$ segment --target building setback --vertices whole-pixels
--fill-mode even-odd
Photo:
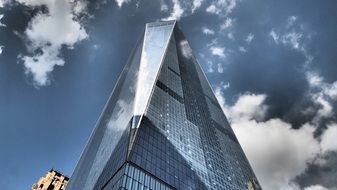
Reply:
[[[31,189],[34,190],[65,190],[65,188],[69,180],[69,178],[68,177],[53,169],[51,169],[45,176],[40,178],[37,183],[33,184]]]
[[[258,182],[240,145],[223,112],[200,66],[197,62],[185,37],[175,21],[148,23],[143,36],[137,43],[102,113],[70,180],[67,190],[153,189],[158,190],[179,189],[183,190],[196,189],[200,190],[207,189],[231,190],[260,189]]]

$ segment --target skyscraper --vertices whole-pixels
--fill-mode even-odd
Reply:
[[[138,42],[111,95],[69,182],[67,190],[117,189],[154,189],[158,190],[175,189],[231,189],[235,190],[250,189],[260,189],[255,176],[201,68],[192,54],[191,49],[176,21],[148,23],[143,36]]]

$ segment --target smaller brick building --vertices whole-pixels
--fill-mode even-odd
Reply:
[[[59,172],[53,169],[51,169],[45,176],[40,178],[37,183],[33,184],[31,189],[34,190],[65,190],[65,188],[69,180],[69,177],[65,176]]]

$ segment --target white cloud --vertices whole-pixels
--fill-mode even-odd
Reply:
[[[267,95],[243,94],[233,106],[227,108],[228,115],[231,120],[232,127],[250,162],[261,184],[264,189],[280,189],[288,187],[290,180],[305,171],[306,167],[306,162],[314,159],[316,154],[319,152],[319,143],[314,139],[313,134],[314,128],[307,125],[298,130],[292,129],[291,125],[279,119],[273,119],[263,122],[258,122],[253,118],[263,118],[265,113],[266,113],[267,107],[264,103],[266,96]]]
[[[244,94],[239,97],[239,98],[235,104],[229,109],[230,113],[231,119],[235,120],[242,119],[254,119],[252,118],[259,120],[263,119],[267,110],[267,106],[262,103],[266,100],[266,95],[262,94],[257,95],[253,94]]]
[[[303,35],[304,34],[293,31],[288,33],[283,36],[282,37],[282,43],[286,45],[288,44],[291,45],[292,48],[297,49],[301,48],[300,44],[303,37]]]
[[[147,101],[143,99],[148,98],[151,87],[151,73],[155,73],[153,71],[153,65],[151,65],[151,60],[149,55],[147,49],[144,49],[143,54],[142,52],[139,70],[137,76],[137,82],[136,87],[132,88],[136,90],[135,100],[134,111],[133,111],[135,115],[143,113]]]
[[[320,93],[327,98],[331,99],[332,100],[337,100],[337,81],[334,82],[330,84],[330,83],[325,82],[323,77],[314,72],[307,72],[307,80],[309,84],[313,91],[315,91],[315,90]]]
[[[165,21],[172,20],[179,20],[182,16],[184,12],[184,10],[181,5],[179,1],[180,0],[172,0],[173,4],[173,11],[171,12],[169,17],[163,19],[161,19]]]
[[[73,5],[73,10],[76,15],[83,13],[85,11],[86,11],[88,3],[87,1],[83,0],[69,0],[72,1]]]
[[[59,57],[59,49],[54,47],[50,47],[46,46],[48,47],[43,47],[42,53],[41,54],[37,54],[33,56],[25,56],[21,57],[24,63],[25,69],[25,73],[28,75],[32,75],[34,82],[35,85],[40,86],[44,86],[49,84],[50,82],[49,75],[53,70],[55,66],[63,66],[64,64],[64,60]]]
[[[194,55],[192,55],[192,51],[188,44],[187,40],[184,40],[180,42],[180,46],[182,51],[183,56],[186,58],[190,58]]]
[[[279,189],[282,190],[301,190],[298,184],[294,183],[295,182],[291,182],[287,185],[285,185],[281,188]]]
[[[193,0],[193,2],[192,13],[201,6],[201,5],[203,1],[204,0]]]
[[[224,95],[222,90],[223,90],[227,89],[222,87],[224,86],[220,85],[218,86],[216,86],[214,90],[215,95],[222,109],[225,113],[226,115],[228,112],[228,111]],[[222,81],[221,85],[223,83]]]
[[[223,58],[225,57],[225,52],[224,54],[225,49],[223,47],[215,46],[211,46],[210,49],[211,53],[216,56]]]
[[[36,6],[45,5],[48,9],[48,14],[38,14],[32,18],[27,29],[25,31],[25,36],[27,39],[27,49],[32,55],[19,56],[23,62],[25,69],[25,73],[31,76],[35,86],[44,86],[50,84],[50,77],[49,77],[55,66],[64,66],[64,61],[59,53],[63,45],[68,48],[72,48],[76,43],[81,41],[88,36],[80,21],[76,20],[76,16],[74,8],[79,11],[83,5],[74,4],[72,0],[55,0],[51,1],[35,0],[19,0],[17,1],[27,6]]]
[[[335,123],[332,124],[327,126],[329,127],[326,129],[321,137],[321,142],[322,150],[323,152],[332,151],[337,151],[337,124]]]
[[[1,21],[4,16],[3,14],[0,14],[0,27],[5,27],[6,25],[1,22]]]
[[[222,81],[219,85],[215,87],[214,92],[215,95],[223,111],[225,112],[226,116],[229,111],[229,109],[230,109],[228,105],[226,105],[226,101],[224,95],[223,90],[225,90],[230,87],[230,83],[228,82],[226,83]]]
[[[225,90],[229,88],[230,87],[230,83],[229,82],[225,83],[226,82],[222,82],[221,81],[220,86],[223,86],[221,87]]]
[[[212,30],[206,27],[202,27],[202,32],[207,35],[211,35],[215,34],[214,30]]]
[[[212,13],[216,13],[218,11],[215,5],[213,4],[209,6],[206,10],[207,12]]]
[[[222,30],[230,28],[233,26],[233,19],[231,18],[226,18],[226,19],[223,24],[222,23],[220,27]]]
[[[232,31],[235,20],[229,17],[226,17],[226,18],[220,26],[220,30],[225,32],[224,33],[226,36],[227,34],[228,39],[234,40],[233,29]]]
[[[332,103],[337,100],[337,81],[336,81],[332,83],[331,84],[324,81],[323,77],[314,72],[307,72],[307,80],[309,84],[310,88],[308,94],[314,104],[318,105],[319,107],[315,116],[313,120],[316,123],[321,122],[319,121],[323,118],[327,118],[333,115],[334,114],[333,109]]]
[[[6,4],[7,4],[9,0],[0,0],[0,7],[4,7],[5,5]]]
[[[280,41],[283,45],[287,45],[294,49],[299,51],[302,52],[307,59],[313,59],[309,57],[311,57],[307,52],[303,45],[304,37],[303,31],[301,32],[293,30],[291,31],[285,32],[282,34],[276,33],[274,29],[273,28],[269,34],[273,39],[276,44],[278,44]],[[293,25],[297,18],[298,17],[292,16],[288,18],[288,26],[289,24]]]
[[[250,32],[245,40],[248,44],[251,43],[254,38],[254,35],[251,33]]]
[[[169,17],[168,15],[167,17],[160,19],[164,21],[173,20],[180,20],[181,17],[190,15],[194,13],[195,11],[199,9],[204,1],[205,0],[190,0],[186,1],[180,0],[171,0],[171,2],[173,6],[169,13]],[[160,10],[164,12],[166,12],[169,10],[168,6],[164,0],[160,0]]]
[[[118,6],[119,7],[123,7],[121,6],[125,3],[127,3],[131,0],[115,0]]]
[[[297,16],[290,16],[288,19],[287,24],[284,28],[282,33],[280,32],[278,33],[277,34],[273,28],[269,34],[273,39],[276,44],[282,43],[284,46],[288,46],[297,51],[301,53],[302,53],[305,58],[305,62],[304,66],[307,67],[311,64],[314,58],[309,52],[305,46],[306,43],[311,39],[312,33],[309,31],[304,29],[305,24],[298,24],[299,26],[297,30],[293,29],[288,31],[284,31],[284,29],[288,30],[291,26],[295,25],[295,21],[297,20]]]
[[[312,95],[312,100],[317,104],[321,106],[317,113],[317,118],[325,118],[329,117],[333,115],[333,108],[329,101],[325,98],[319,93]]]
[[[1,20],[4,16],[2,13],[0,16],[0,27],[5,27],[6,25],[2,23],[1,24]],[[1,0],[0,1],[0,7],[3,7],[6,2],[7,1]],[[3,50],[5,46],[0,45],[0,55],[1,55]]]
[[[308,73],[307,74],[307,80],[310,86],[313,87],[318,87],[322,84],[324,79],[316,73],[310,72]]]
[[[211,73],[214,72],[213,65],[214,64],[210,61],[207,61],[208,68],[207,71]]]
[[[213,66],[213,62],[211,61],[207,61],[208,68],[207,71],[211,73],[214,72]]]
[[[337,81],[333,82],[332,84],[328,84],[328,85],[329,86],[325,87],[324,92],[327,96],[334,100],[336,100],[337,98]]]
[[[279,40],[279,34],[277,34],[274,30],[273,28],[269,34],[273,39],[276,44],[278,44]]]
[[[273,28],[269,34],[277,45],[280,41],[283,45],[288,45],[294,49],[297,50],[304,52],[305,50],[302,44],[303,40],[303,36],[304,37],[302,33],[294,31],[286,33],[282,35],[276,33],[274,29]]]
[[[133,104],[129,101],[127,101],[123,99],[120,99],[116,102],[116,106],[113,112],[117,114],[112,114],[107,124],[107,128],[116,132],[120,132],[124,130],[125,128],[125,124],[126,120],[128,120],[130,116],[130,112],[132,112],[133,108]]]
[[[214,66],[212,61],[206,58],[205,54],[201,53],[197,54],[201,57],[199,58],[202,59],[204,63],[206,63],[204,68],[205,72],[209,73],[213,73],[214,72],[214,68],[213,68]]]
[[[311,185],[313,186],[305,187],[304,190],[329,190],[329,189],[324,187],[320,185]]]
[[[236,7],[237,1],[238,0],[219,0],[214,2],[208,7],[207,7],[206,11],[212,14],[216,14],[218,15],[222,14],[226,15],[232,12],[232,10]]]
[[[242,51],[240,52],[246,53],[247,52],[246,48],[245,48],[241,46],[239,47],[239,51]]]
[[[287,27],[289,27],[293,26],[295,22],[297,19],[297,17],[295,16],[290,16],[287,21]]]
[[[164,0],[161,0],[161,4],[160,2],[161,5],[160,10],[165,12],[168,11],[168,7],[166,3],[165,4]]]
[[[299,186],[291,181],[307,169],[307,163],[312,162],[320,155],[329,150],[336,151],[337,124],[330,125],[322,136],[321,144],[312,134],[316,128],[308,123],[304,124],[300,129],[294,129],[290,124],[278,118],[264,120],[268,107],[265,102],[267,96],[264,94],[258,94],[246,93],[239,96],[235,104],[232,106],[227,105],[223,92],[224,88],[221,84],[215,88],[215,94],[219,102],[230,121],[233,129],[250,162],[259,181],[264,189],[300,190]]]
[[[287,187],[291,180],[298,175],[304,172],[307,166],[306,163],[314,160],[319,151],[319,143],[313,138],[314,127],[306,125],[297,130],[293,129],[290,124],[285,122],[280,119],[271,119],[264,122],[258,122],[255,120],[244,120],[234,121],[232,124],[233,129],[239,140],[260,182],[265,189],[281,189]]]
[[[232,32],[228,32],[230,33],[227,33],[227,37],[232,40],[234,40],[234,36]]]
[[[217,72],[219,73],[223,73],[224,69],[222,64],[220,63],[218,63],[217,66]]]
[[[77,42],[87,37],[87,33],[83,28],[80,23],[74,20],[74,16],[75,15],[71,14],[70,5],[66,0],[57,0],[57,3],[51,3],[47,5],[49,11],[48,15],[44,14],[40,14],[34,17],[30,23],[28,28],[26,29],[25,33],[30,41],[31,41],[33,46],[37,47],[41,46],[45,46],[48,44],[52,44],[49,46],[56,46],[67,45],[71,47]]]

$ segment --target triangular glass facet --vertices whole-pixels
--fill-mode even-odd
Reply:
[[[122,74],[93,133],[69,183],[68,190],[89,189],[153,189],[157,190],[168,189],[229,189],[233,190],[252,189],[261,189],[245,155],[218,102],[206,77],[194,56],[188,42],[175,21],[147,23],[143,39],[138,44]]]

